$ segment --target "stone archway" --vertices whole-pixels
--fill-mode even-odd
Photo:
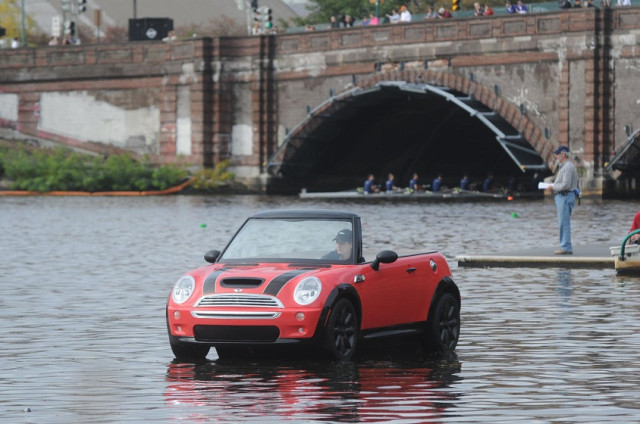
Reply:
[[[538,154],[552,171],[556,165],[553,151],[556,147],[544,135],[544,131],[529,119],[526,113],[517,105],[510,103],[498,95],[495,89],[489,89],[472,80],[456,74],[431,70],[420,71],[410,70],[400,72],[393,70],[379,73],[375,76],[361,81],[357,86],[363,90],[367,90],[384,81],[410,82],[416,84],[424,84],[465,94],[472,101],[483,105],[486,109],[491,111],[516,130],[522,137]]]
[[[447,170],[453,174],[490,172],[494,169],[505,175],[526,171],[548,173],[554,147],[527,117],[525,112],[503,100],[496,93],[456,75],[427,70],[420,72],[382,72],[329,99],[309,112],[306,118],[289,133],[280,148],[268,161],[267,170],[273,176],[298,182],[301,186],[320,185],[317,180],[323,180],[324,188],[340,189],[337,179],[351,185],[372,169],[378,174],[389,172],[409,172],[418,168],[424,174]],[[495,157],[508,158],[509,164],[482,164],[478,167],[474,162],[486,151],[487,161],[496,161]],[[406,128],[394,122],[397,117],[410,121]],[[449,132],[455,146],[442,147],[448,140]],[[419,140],[408,142],[393,139],[398,137]],[[423,122],[428,116],[432,124],[425,126]],[[389,123],[381,126],[378,121],[387,119]],[[332,166],[336,169],[333,175],[328,171]],[[386,128],[395,125],[396,131]],[[432,132],[437,133],[438,137],[428,135]],[[465,132],[459,127],[469,127]],[[454,153],[456,158],[447,160]],[[458,168],[456,161],[463,164]],[[347,163],[341,155],[347,156]]]

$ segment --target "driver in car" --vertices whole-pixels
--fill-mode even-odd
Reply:
[[[352,231],[348,229],[341,229],[337,234],[333,240],[336,244],[336,249],[323,256],[322,259],[327,260],[340,260],[344,261],[350,259],[352,254]]]

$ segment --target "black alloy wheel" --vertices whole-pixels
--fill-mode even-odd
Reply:
[[[325,347],[331,357],[338,361],[349,361],[353,356],[357,346],[359,329],[358,320],[355,308],[349,300],[342,298],[336,302],[330,314],[325,332]]]
[[[447,292],[442,295],[436,303],[432,318],[427,325],[427,345],[431,350],[444,353],[452,352],[457,345],[460,332],[460,309],[459,304],[453,294]]]

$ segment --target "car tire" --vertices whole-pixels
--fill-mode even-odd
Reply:
[[[334,306],[327,321],[324,337],[324,346],[328,353],[334,360],[341,361],[348,361],[353,357],[358,343],[359,332],[358,317],[354,306],[348,299],[342,298],[337,301]]]
[[[453,294],[445,292],[437,299],[434,305],[434,309],[430,319],[427,324],[425,343],[427,348],[432,351],[444,353],[452,352],[455,348],[458,341],[460,330],[460,308],[459,303]]]
[[[170,337],[170,345],[174,355],[177,359],[181,359],[201,360],[205,358],[209,352],[210,348],[209,346],[200,344],[179,342],[172,337]]]

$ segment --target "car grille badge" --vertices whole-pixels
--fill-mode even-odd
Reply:
[[[239,288],[235,288],[234,291],[236,293],[241,293],[242,291],[243,290]]]

